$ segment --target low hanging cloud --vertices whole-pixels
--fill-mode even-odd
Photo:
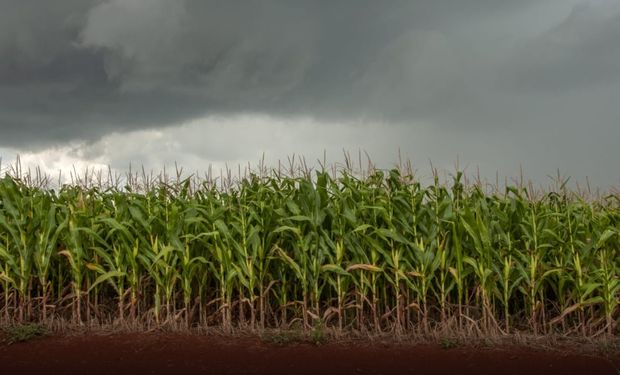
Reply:
[[[532,165],[532,173],[541,177],[559,168],[573,175],[598,175],[602,184],[617,183],[620,175],[613,161],[620,157],[611,140],[620,138],[620,107],[615,102],[620,85],[620,5],[614,0],[444,0],[426,1],[392,0],[292,1],[270,0],[241,2],[218,0],[0,0],[0,150],[5,160],[15,151],[54,168],[73,162],[124,167],[127,159],[151,165],[175,160],[194,165],[252,160],[263,153],[281,156],[297,149],[316,156],[324,150],[367,149],[381,161],[393,160],[399,148],[423,163],[430,158],[446,165],[458,155],[472,163],[511,174],[519,164]],[[128,139],[154,148],[136,147],[135,152],[118,152],[109,142],[126,145]],[[228,135],[240,132],[256,142],[238,148]],[[210,151],[191,151],[194,139],[206,139]],[[269,133],[280,132],[295,148],[271,140]],[[164,133],[167,140],[151,137]],[[165,141],[177,146],[165,149]]]
[[[503,89],[515,92],[521,92],[559,95],[570,94],[579,90],[590,90],[618,84],[620,80],[618,69],[620,57],[620,3],[595,6],[587,3],[581,3],[573,8],[569,15],[560,23],[537,37],[523,41],[508,55],[502,67],[504,75],[501,85]]]
[[[451,24],[479,18],[473,9],[480,8],[490,15],[515,8],[512,2],[478,0],[467,6],[451,1],[421,2],[399,1],[342,1],[337,3],[306,1],[291,2],[267,1],[241,3],[217,0],[162,0],[60,1],[44,2],[25,0],[18,3],[3,0],[3,25],[0,73],[0,121],[7,130],[1,142],[12,145],[62,142],[68,139],[95,139],[112,131],[164,126],[205,115],[254,112],[288,116],[312,116],[329,119],[374,118],[402,119],[425,107],[437,107],[453,84],[450,80],[458,72],[438,60],[453,57],[442,30]],[[439,80],[436,86],[430,81],[434,78]]]

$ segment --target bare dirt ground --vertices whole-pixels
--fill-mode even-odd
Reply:
[[[355,341],[351,342],[328,343],[318,346],[308,343],[291,343],[281,346],[255,338],[231,338],[215,336],[163,333],[124,333],[120,334],[90,334],[51,336],[14,344],[0,344],[0,367],[2,374],[161,374],[311,374],[316,375],[339,374],[520,374],[620,374],[620,353],[612,353],[608,357],[580,354],[568,351],[552,351],[520,347],[472,347],[458,346],[449,349],[436,344],[422,345]]]

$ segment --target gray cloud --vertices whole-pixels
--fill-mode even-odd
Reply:
[[[306,115],[327,118],[374,117],[400,119],[444,108],[443,100],[453,101],[461,91],[458,66],[447,60],[455,57],[443,30],[483,17],[515,9],[514,1],[471,0],[467,6],[461,1],[410,2],[342,1],[336,3],[323,1],[266,1],[242,2],[210,0],[147,1],[135,0],[89,1],[65,0],[50,2],[5,0],[0,4],[3,10],[0,36],[0,124],[4,129],[3,143],[12,145],[60,142],[70,139],[95,139],[113,130],[126,130],[167,125],[206,114],[249,112],[260,112],[291,116]]]
[[[143,150],[114,154],[112,146],[102,147],[111,134],[129,134],[139,144],[140,130],[163,129],[172,138],[177,127],[202,118],[238,118],[242,116],[266,116],[275,121],[314,121],[323,133],[330,127],[340,134],[340,144],[357,132],[366,132],[342,147],[385,148],[385,155],[393,156],[395,147],[414,144],[422,161],[442,150],[451,160],[457,155],[467,155],[480,164],[492,158],[491,168],[509,168],[522,161],[548,173],[558,167],[590,169],[599,165],[611,170],[610,182],[617,180],[612,161],[620,157],[608,140],[620,138],[618,95],[620,88],[620,6],[613,0],[441,0],[427,1],[393,0],[288,1],[280,0],[243,1],[205,0],[0,0],[0,146],[20,150],[43,150],[76,142],[87,142],[74,157],[92,160],[99,154],[115,166],[123,164],[122,158],[150,160]],[[168,158],[184,149],[188,161],[239,159],[268,150],[282,156],[282,142],[304,143],[300,150],[320,149],[319,137],[310,142],[306,128],[291,126],[289,134],[278,144],[261,137],[266,128],[284,132],[281,122],[269,128],[262,120],[242,130],[244,135],[259,142],[255,149],[218,146],[217,135],[210,136],[208,153],[192,140],[214,131],[225,135],[236,131],[209,126],[209,132],[186,126],[182,138],[170,140],[186,147],[171,147]],[[153,152],[163,142],[150,140]],[[325,139],[325,147],[339,148]],[[585,153],[582,144],[594,150]],[[539,166],[531,160],[546,160]]]
[[[617,84],[620,79],[620,4],[609,4],[605,6],[596,6],[591,3],[582,3],[574,7],[568,17],[562,22],[536,38],[530,39],[519,45],[509,57],[512,63],[507,62],[506,79],[503,83],[504,87],[510,90],[539,91],[557,94],[572,90],[600,85]]]

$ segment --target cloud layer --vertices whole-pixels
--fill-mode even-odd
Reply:
[[[290,149],[260,137],[279,127],[298,147],[316,155],[329,148],[370,148],[383,159],[392,158],[400,146],[422,161],[442,150],[446,158],[473,153],[472,162],[484,164],[487,157],[495,169],[540,159],[534,173],[543,174],[562,168],[574,175],[589,175],[593,165],[606,169],[601,183],[616,183],[620,175],[613,161],[620,158],[611,139],[620,139],[620,107],[616,103],[620,88],[620,5],[611,0],[569,0],[517,1],[477,0],[393,1],[353,0],[329,1],[117,0],[0,1],[0,148],[33,154],[72,149],[76,144],[89,152],[81,158],[108,164],[124,164],[110,148],[101,148],[107,138],[120,143],[125,133],[146,138],[161,131],[174,143],[184,145],[174,151],[151,153],[122,154],[125,158],[162,162],[195,157],[197,162],[251,159],[264,152],[281,155]],[[257,141],[252,151],[217,144],[227,139],[226,127],[213,131],[213,119],[229,125],[242,118],[248,124],[243,133]],[[302,129],[310,123],[325,133],[347,129],[349,144],[332,145],[329,133],[310,142]],[[207,137],[213,151],[191,151],[196,136]],[[428,151],[411,144],[436,142]],[[83,160],[69,153],[67,160]],[[382,142],[380,134],[392,134]],[[181,133],[195,136],[179,138]]]

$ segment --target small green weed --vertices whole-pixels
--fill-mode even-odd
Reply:
[[[265,342],[279,346],[285,346],[297,342],[304,341],[301,333],[297,331],[282,331],[280,332],[272,333],[268,333],[261,335],[261,341]]]
[[[322,321],[318,321],[320,322],[312,329],[311,336],[311,340],[313,344],[318,346],[326,343],[327,341],[327,337],[324,329],[324,325]]]
[[[14,325],[3,328],[3,330],[6,336],[5,342],[12,344],[27,341],[35,338],[44,336],[48,334],[48,330],[44,326],[40,324],[33,323],[31,324],[24,324]]]
[[[455,340],[447,338],[443,338],[440,342],[440,347],[441,345],[442,349],[451,349],[457,347],[458,344],[457,343]]]

